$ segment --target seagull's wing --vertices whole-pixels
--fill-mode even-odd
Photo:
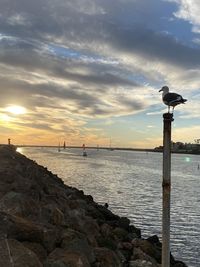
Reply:
[[[163,101],[169,103],[173,101],[178,101],[176,100],[180,101],[182,98],[179,94],[173,93],[167,93],[165,96],[164,94]]]
[[[182,98],[180,95],[177,95],[177,98],[171,101],[170,100],[170,104],[171,104],[175,102],[179,102],[183,99]]]

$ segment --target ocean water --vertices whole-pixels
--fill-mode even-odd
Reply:
[[[150,152],[122,151],[97,150],[87,149],[88,157],[83,157],[81,149],[66,149],[58,152],[56,148],[19,148],[19,152],[34,160],[39,164],[44,166],[57,175],[68,185],[73,186],[84,191],[85,194],[89,194],[93,196],[94,200],[100,204],[109,203],[109,209],[120,216],[127,216],[135,226],[141,229],[144,238],[157,234],[161,240],[162,211],[162,154]],[[172,154],[171,195],[171,250],[173,255],[178,259],[182,260],[190,267],[200,267],[200,247],[199,243],[200,237],[200,174],[198,167],[200,163],[200,155]]]

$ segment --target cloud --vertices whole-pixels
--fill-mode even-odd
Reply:
[[[10,16],[7,20],[8,24],[10,24],[12,26],[20,25],[21,26],[25,26],[30,23],[29,22],[29,21],[27,17],[22,14],[16,14],[12,16]]]
[[[114,100],[111,88],[127,87],[140,90],[140,85],[133,80],[128,78],[126,74],[121,75],[117,65],[113,65],[105,66],[103,62],[90,62],[90,64],[81,61],[81,58],[68,60],[67,58],[63,59],[58,57],[55,61],[43,44],[43,49],[44,53],[38,52],[38,44],[35,44],[17,39],[4,37],[2,40],[2,53],[0,54],[2,71],[1,78],[1,84],[2,88],[7,88],[2,90],[2,104],[6,102],[11,103],[17,102],[22,105],[28,106],[33,110],[37,107],[45,106],[48,107],[66,109],[72,113],[87,116],[107,116],[129,114],[143,110],[144,105],[135,98],[131,100],[124,96]]]
[[[169,0],[170,2],[174,2],[178,4],[178,11],[174,12],[174,16],[180,19],[182,19],[188,21],[193,27],[193,31],[196,33],[200,33],[200,8],[199,1],[197,0]]]
[[[129,23],[121,17],[118,23],[116,14],[122,15],[121,6],[120,2],[112,1],[108,5],[103,0],[101,4],[96,1],[84,1],[80,3],[80,1],[71,2],[61,1],[53,5],[52,1],[44,1],[40,10],[37,8],[42,4],[37,0],[33,5],[21,0],[17,2],[15,13],[3,20],[4,16],[2,13],[2,26],[12,37],[14,30],[19,33],[22,40],[26,38],[38,40],[42,42],[46,42],[50,40],[55,43],[81,51],[93,51],[98,54],[105,53],[107,49],[111,50],[113,49],[120,53],[132,53],[139,54],[155,61],[159,60],[184,67],[199,66],[200,55],[199,50],[184,45],[171,36],[150,30],[144,23],[144,19],[148,24],[148,20],[153,17],[152,11],[154,6],[156,6],[156,1],[151,1],[145,4],[149,6],[151,12],[146,12],[142,18],[142,21],[132,21],[130,15],[134,16],[137,11],[144,13],[144,1],[135,1],[133,2],[129,1],[123,2],[123,7],[126,12],[131,8],[132,14],[128,14]],[[18,25],[11,25],[6,21],[13,17],[21,18],[23,13],[23,18],[29,16],[30,20],[25,29],[21,27],[19,32]],[[90,9],[89,14],[83,10]]]

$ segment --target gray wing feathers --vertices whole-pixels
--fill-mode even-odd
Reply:
[[[166,105],[170,105],[183,103],[187,101],[186,99],[183,99],[181,95],[174,93],[168,93],[163,97],[163,101]]]

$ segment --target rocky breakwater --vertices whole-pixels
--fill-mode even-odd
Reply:
[[[161,244],[156,235],[147,239],[142,239],[140,230],[130,224],[129,218],[121,217],[114,214],[107,208],[94,202],[92,196],[83,194],[83,191],[65,185],[62,180],[43,167],[38,165],[33,161],[16,152],[14,147],[10,146],[0,146],[0,266],[13,267],[88,267],[123,267],[127,266],[134,267],[159,267],[161,262]],[[171,255],[171,266],[176,267],[182,267],[186,266],[183,262],[177,261]]]

